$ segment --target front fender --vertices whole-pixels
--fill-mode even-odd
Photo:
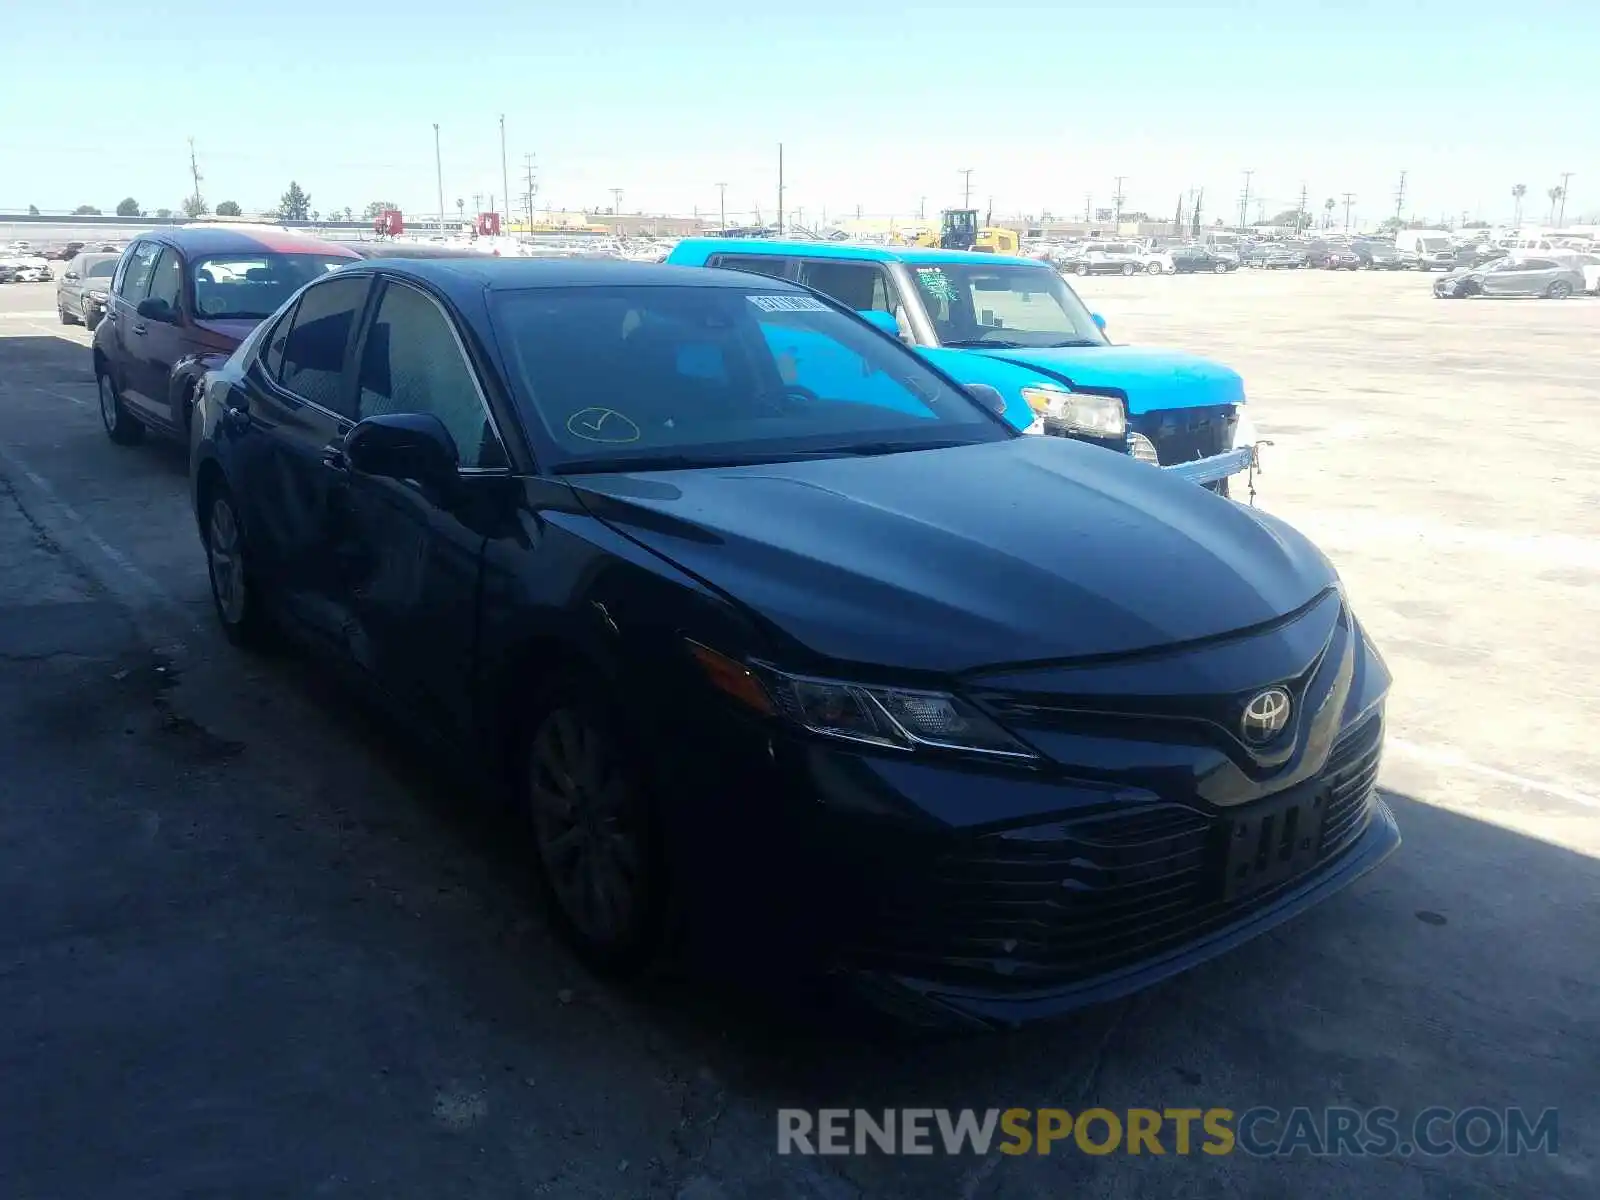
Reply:
[[[1006,400],[1005,420],[1019,430],[1026,430],[1035,423],[1036,415],[1021,394],[1021,388],[1030,385],[1053,382],[1040,372],[980,354],[958,349],[918,346],[917,352],[962,384],[982,384],[996,388]]]

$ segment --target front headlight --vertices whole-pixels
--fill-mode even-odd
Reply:
[[[108,298],[108,292],[97,290],[88,292],[89,298],[96,301],[105,302]]]
[[[1126,412],[1118,397],[1071,391],[1057,384],[1040,383],[1022,387],[1021,395],[1035,413],[1048,423],[1057,423],[1070,433],[1081,433],[1104,438],[1121,438],[1126,432]]]
[[[1015,760],[1033,760],[1037,755],[969,702],[948,692],[867,684],[793,674],[762,664],[745,664],[691,641],[688,648],[715,687],[762,715],[776,715],[809,732],[831,739],[903,751],[944,750]]]

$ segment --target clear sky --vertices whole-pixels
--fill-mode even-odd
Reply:
[[[1167,215],[1184,189],[1205,187],[1205,214],[1236,216],[1246,169],[1269,214],[1297,203],[1303,182],[1311,208],[1352,191],[1358,218],[1388,216],[1404,169],[1408,213],[1509,219],[1513,183],[1528,185],[1527,219],[1543,219],[1548,189],[1571,171],[1567,220],[1600,212],[1600,0],[1165,3],[909,5],[811,0],[780,4],[651,0],[592,5],[531,0],[269,0],[134,0],[2,0],[6,69],[0,73],[0,208],[112,206],[129,194],[147,209],[177,206],[190,189],[187,138],[194,137],[207,200],[265,209],[296,179],[322,212],[386,198],[420,214],[437,210],[433,123],[440,124],[445,203],[502,192],[498,117],[504,112],[514,191],[526,152],[536,153],[540,208],[606,207],[621,187],[623,211],[715,213],[724,181],[730,220],[775,209],[777,142],[786,143],[787,209],[814,224],[823,214],[933,211],[962,200],[961,168],[971,168],[973,206],[1001,213],[1082,213],[1087,194],[1106,207],[1122,174],[1126,208]]]

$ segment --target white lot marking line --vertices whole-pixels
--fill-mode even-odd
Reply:
[[[0,446],[0,460],[30,482],[61,517],[71,524],[79,535],[99,552],[131,588],[111,586],[111,590],[125,594],[130,590],[169,613],[175,615],[189,628],[198,629],[199,625],[178,600],[167,592],[123,553],[100,536],[79,512],[59,497],[50,483],[4,446]]]
[[[1451,749],[1424,745],[1389,735],[1385,740],[1386,747],[1394,749],[1416,760],[1477,775],[1526,790],[1558,798],[1586,808],[1600,809],[1600,797],[1563,784],[1540,781],[1473,761]]]
[[[22,311],[0,312],[0,319],[39,320],[47,318],[59,318],[59,314],[52,310],[39,310],[37,311]]]
[[[83,408],[93,407],[88,401],[54,390],[34,385],[23,385],[30,389],[41,394],[65,401]]]

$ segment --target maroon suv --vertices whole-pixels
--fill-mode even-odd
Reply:
[[[345,246],[274,228],[247,229],[198,226],[149,232],[136,237],[123,254],[112,280],[105,314],[93,337],[93,362],[103,420],[112,440],[126,444],[138,441],[146,430],[186,438],[196,385],[206,370],[224,360],[261,321],[273,313],[304,283],[359,258]]]

